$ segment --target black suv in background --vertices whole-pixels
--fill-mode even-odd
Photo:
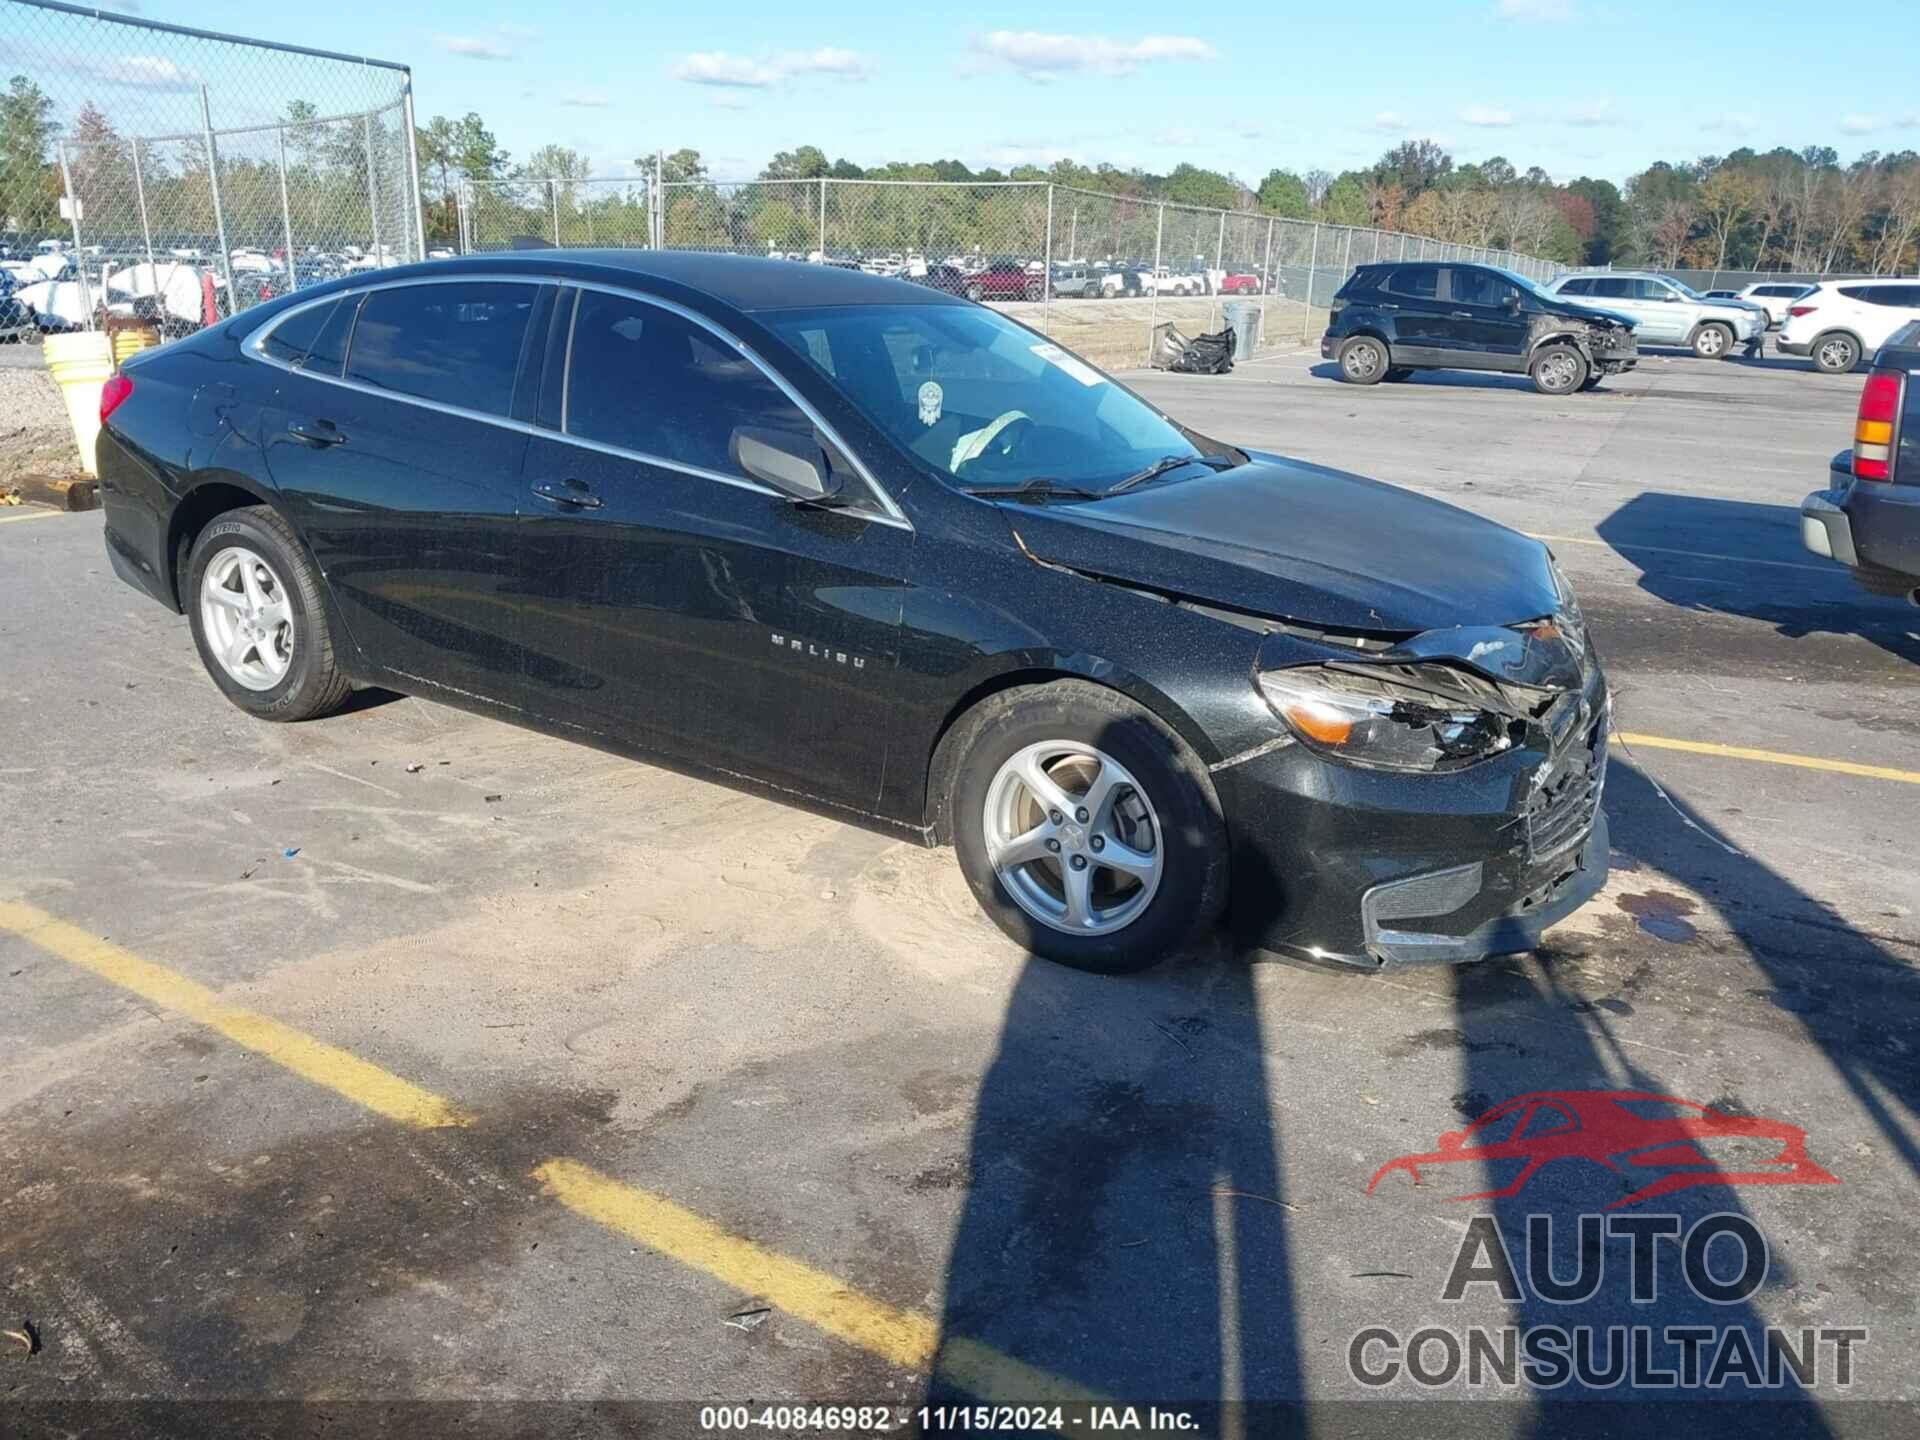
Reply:
[[[1830,464],[1831,488],[1807,496],[1801,507],[1802,542],[1809,551],[1845,563],[1863,587],[1875,593],[1906,596],[1920,602],[1920,321],[1895,332],[1876,354],[1859,402],[1853,448],[1835,454]]]
[[[1540,392],[1558,396],[1595,387],[1603,377],[1632,369],[1638,360],[1632,321],[1623,315],[1576,304],[1541,290],[1521,276],[1494,266],[1458,263],[1392,263],[1361,266],[1334,297],[1321,355],[1338,362],[1340,378],[1355,385],[1405,379],[1417,369],[1444,368],[1527,374]]]

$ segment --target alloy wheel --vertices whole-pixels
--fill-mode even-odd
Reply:
[[[1382,356],[1379,348],[1368,341],[1349,347],[1342,358],[1343,368],[1352,379],[1361,380],[1370,378],[1381,370]]]
[[[285,586],[273,568],[256,551],[232,545],[217,552],[205,567],[199,597],[203,630],[209,646],[221,668],[236,682],[253,691],[271,690],[285,679],[293,656],[295,633],[293,613]]]
[[[1579,361],[1571,353],[1561,352],[1545,356],[1539,365],[1543,387],[1555,393],[1561,393],[1574,389],[1579,381]]]
[[[1133,922],[1149,905],[1162,880],[1165,850],[1156,813],[1136,779],[1110,755],[1081,741],[1055,740],[1029,745],[1005,760],[986,792],[983,831],[988,857],[1003,887],[1028,916],[1052,929],[1082,937],[1110,934]]]
[[[1856,354],[1852,342],[1840,337],[1835,337],[1823,342],[1818,351],[1817,360],[1821,367],[1832,373],[1844,373],[1852,369],[1857,362]]]
[[[1726,349],[1726,337],[1724,332],[1716,327],[1710,326],[1701,332],[1696,342],[1696,350],[1704,358],[1716,358]]]

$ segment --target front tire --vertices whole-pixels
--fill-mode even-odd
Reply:
[[[1343,342],[1338,349],[1336,356],[1341,378],[1348,383],[1360,385],[1372,385],[1383,379],[1391,368],[1389,352],[1385,343],[1371,336],[1354,336]]]
[[[1123,695],[1079,680],[1012,689],[988,698],[960,721],[949,741],[956,756],[948,813],[961,870],[989,918],[1029,952],[1072,967],[1111,975],[1139,971],[1184,950],[1217,922],[1226,900],[1229,855],[1218,800],[1203,763],[1167,725]]]
[[[190,551],[183,595],[196,647],[213,682],[237,707],[260,719],[296,722],[325,715],[342,706],[352,687],[337,662],[316,568],[285,520],[267,506],[252,506],[223,513],[201,531]]]
[[[1692,339],[1691,348],[1696,356],[1703,359],[1723,359],[1731,352],[1734,338],[1731,330],[1726,326],[1717,322],[1709,322],[1698,327]]]
[[[1857,367],[1862,353],[1861,346],[1848,334],[1830,334],[1818,339],[1812,348],[1812,358],[1817,369],[1826,374],[1849,374]]]
[[[1576,348],[1565,345],[1547,345],[1535,355],[1529,366],[1529,374],[1537,391],[1545,395],[1562,396],[1578,392],[1584,385],[1590,372],[1587,362]]]

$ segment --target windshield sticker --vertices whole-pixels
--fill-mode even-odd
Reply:
[[[943,395],[942,387],[936,382],[928,381],[920,386],[918,392],[918,413],[921,424],[930,427],[938,423],[942,415]]]
[[[1031,352],[1060,369],[1083,385],[1090,387],[1104,383],[1105,378],[1092,368],[1053,344],[1039,344],[1031,347]]]

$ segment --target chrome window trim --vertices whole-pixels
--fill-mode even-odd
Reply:
[[[243,340],[241,352],[262,363],[308,379],[465,419],[475,420],[525,435],[546,438],[781,499],[788,498],[772,488],[745,477],[727,475],[670,458],[598,442],[503,416],[387,390],[344,376],[319,375],[265,354],[261,346],[272,332],[293,315],[336,300],[415,285],[477,283],[514,283],[536,288],[551,284],[566,290],[590,289],[656,305],[701,327],[744,356],[800,409],[853,465],[857,474],[883,508],[883,513],[857,509],[844,512],[864,520],[912,532],[914,527],[858,456],[816,409],[751,348],[713,321],[673,302],[632,288],[562,276],[481,272],[399,279],[352,286],[291,306]],[[578,312],[577,294],[570,318],[566,363],[563,373],[562,420],[564,426],[570,380],[573,328]]]

